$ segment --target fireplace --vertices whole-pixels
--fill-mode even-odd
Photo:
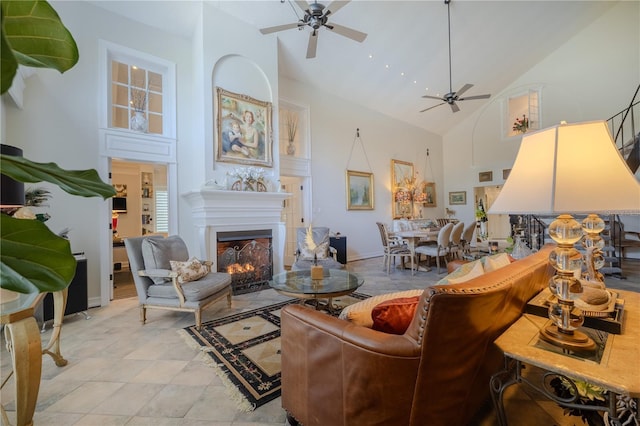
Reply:
[[[250,247],[256,256],[256,250],[266,246],[270,251],[269,255],[272,275],[285,271],[283,263],[286,229],[281,217],[283,201],[291,195],[287,193],[241,191],[229,191],[213,189],[205,186],[199,190],[188,192],[182,196],[191,204],[192,220],[196,230],[200,257],[216,262],[220,262],[218,248],[219,236],[225,239],[231,234],[238,235],[247,242],[242,244],[235,243],[240,251],[248,243],[256,241],[255,247]],[[269,243],[263,242],[260,238],[271,238]],[[271,232],[269,237],[263,236],[266,231]],[[220,270],[216,263],[214,270]]]
[[[234,295],[258,291],[266,288],[273,275],[272,234],[270,229],[264,230],[225,232],[217,232],[217,272],[226,272],[232,275],[232,287]]]

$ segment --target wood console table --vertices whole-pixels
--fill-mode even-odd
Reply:
[[[624,308],[622,334],[604,334],[606,338],[600,361],[590,360],[555,352],[544,348],[538,342],[538,332],[549,320],[545,318],[529,314],[524,315],[496,340],[496,345],[505,353],[505,369],[492,377],[491,382],[492,396],[499,423],[503,426],[507,424],[502,398],[505,389],[514,384],[524,383],[535,388],[563,407],[602,411],[607,412],[612,424],[619,424],[616,414],[616,400],[618,395],[626,396],[635,399],[636,407],[640,399],[640,312],[640,293],[618,290],[619,298],[624,300]],[[588,382],[606,390],[607,406],[574,405],[575,401],[569,400],[560,400],[548,386],[539,387],[522,377],[521,370],[524,364],[533,365],[549,372],[549,377],[561,377]]]
[[[62,356],[60,350],[60,334],[69,288],[53,293],[54,315],[53,331],[49,342],[46,347],[42,347],[40,331],[34,316],[34,309],[47,293],[31,294],[21,294],[14,300],[3,304],[0,320],[3,325],[8,348],[12,361],[12,372],[3,382],[1,388],[6,384],[10,376],[14,375],[15,388],[16,426],[28,426],[33,425],[33,416],[35,411],[41,378],[42,354],[50,355],[54,360],[57,366],[63,366],[68,363]],[[3,424],[10,424],[4,408],[0,406]]]

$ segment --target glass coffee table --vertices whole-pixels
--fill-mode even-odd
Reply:
[[[338,308],[333,306],[332,301],[333,298],[345,295],[352,293],[364,283],[364,280],[356,274],[345,270],[335,269],[325,269],[322,279],[316,280],[311,278],[309,270],[293,271],[288,271],[274,275],[269,284],[272,288],[284,295],[300,299],[302,303],[309,301],[313,301],[315,305],[316,309],[323,309],[334,313]],[[319,303],[321,299],[326,300],[326,303]]]

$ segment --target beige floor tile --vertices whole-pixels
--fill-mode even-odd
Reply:
[[[195,401],[199,400],[206,388],[205,386],[194,386],[172,385],[166,386],[143,407],[138,412],[138,416],[149,417],[175,417],[180,418],[184,417],[191,408]],[[210,407],[217,406],[216,400],[209,400]]]
[[[41,382],[36,409],[37,411],[44,410],[77,389],[85,383],[84,381],[80,381],[42,380]]]
[[[75,390],[48,407],[45,411],[68,413],[89,413],[104,400],[120,389],[125,384],[121,383],[101,382],[86,382]]]
[[[133,378],[142,373],[145,369],[149,367],[149,361],[132,359],[113,359],[113,364],[112,368],[104,369],[96,374],[93,379],[96,381],[117,382],[131,382]]]
[[[153,361],[148,361],[148,366],[131,380],[132,383],[159,383],[166,384],[170,383],[175,376],[187,365],[188,361],[168,360],[157,360]]]
[[[198,420],[223,421],[233,421],[238,413],[237,406],[235,402],[230,399],[227,389],[223,386],[208,386],[199,398],[193,404],[190,410],[186,414],[184,418]],[[212,401],[215,401],[215,409],[212,409]]]
[[[127,425],[130,418],[129,416],[103,415],[95,414],[88,414],[72,425],[75,426],[122,426]]]
[[[207,386],[212,384],[217,376],[213,374],[212,369],[204,364],[201,360],[202,359],[200,354],[198,354],[197,359],[188,363],[171,381],[171,384],[194,386]]]
[[[128,421],[127,426],[179,426],[184,425],[184,419],[180,418],[167,418],[149,417],[145,417],[135,416],[130,418],[129,423]]]
[[[117,363],[117,361],[103,358],[88,358],[82,359],[68,358],[69,363],[67,366],[60,368],[60,372],[52,380],[72,381],[76,380],[85,381],[89,381],[91,380],[102,371],[113,368]]]
[[[137,415],[140,410],[151,400],[162,391],[165,385],[159,384],[133,383],[131,384],[127,383],[110,396],[102,401],[92,412],[94,414],[120,415],[129,416]]]

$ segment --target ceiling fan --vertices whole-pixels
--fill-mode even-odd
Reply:
[[[449,104],[454,113],[460,110],[456,102],[459,101],[469,100],[486,99],[490,97],[490,94],[471,96],[459,97],[464,93],[471,88],[473,84],[466,84],[455,93],[452,89],[451,53],[451,36],[450,13],[450,4],[451,0],[444,0],[444,2],[447,6],[448,20],[449,58],[449,93],[447,93],[442,97],[426,95],[422,96],[424,98],[440,100],[444,102],[420,111],[421,113],[445,104]]]
[[[335,13],[351,0],[333,1],[326,7],[316,1],[309,3],[303,0],[295,0],[295,2],[304,13],[304,16],[298,22],[259,29],[262,34],[267,34],[294,28],[298,28],[300,30],[306,26],[313,28],[309,38],[306,57],[307,59],[316,57],[316,52],[318,35],[318,31],[322,26],[338,34],[358,42],[362,42],[367,36],[367,34],[335,23],[328,24],[328,16]]]

